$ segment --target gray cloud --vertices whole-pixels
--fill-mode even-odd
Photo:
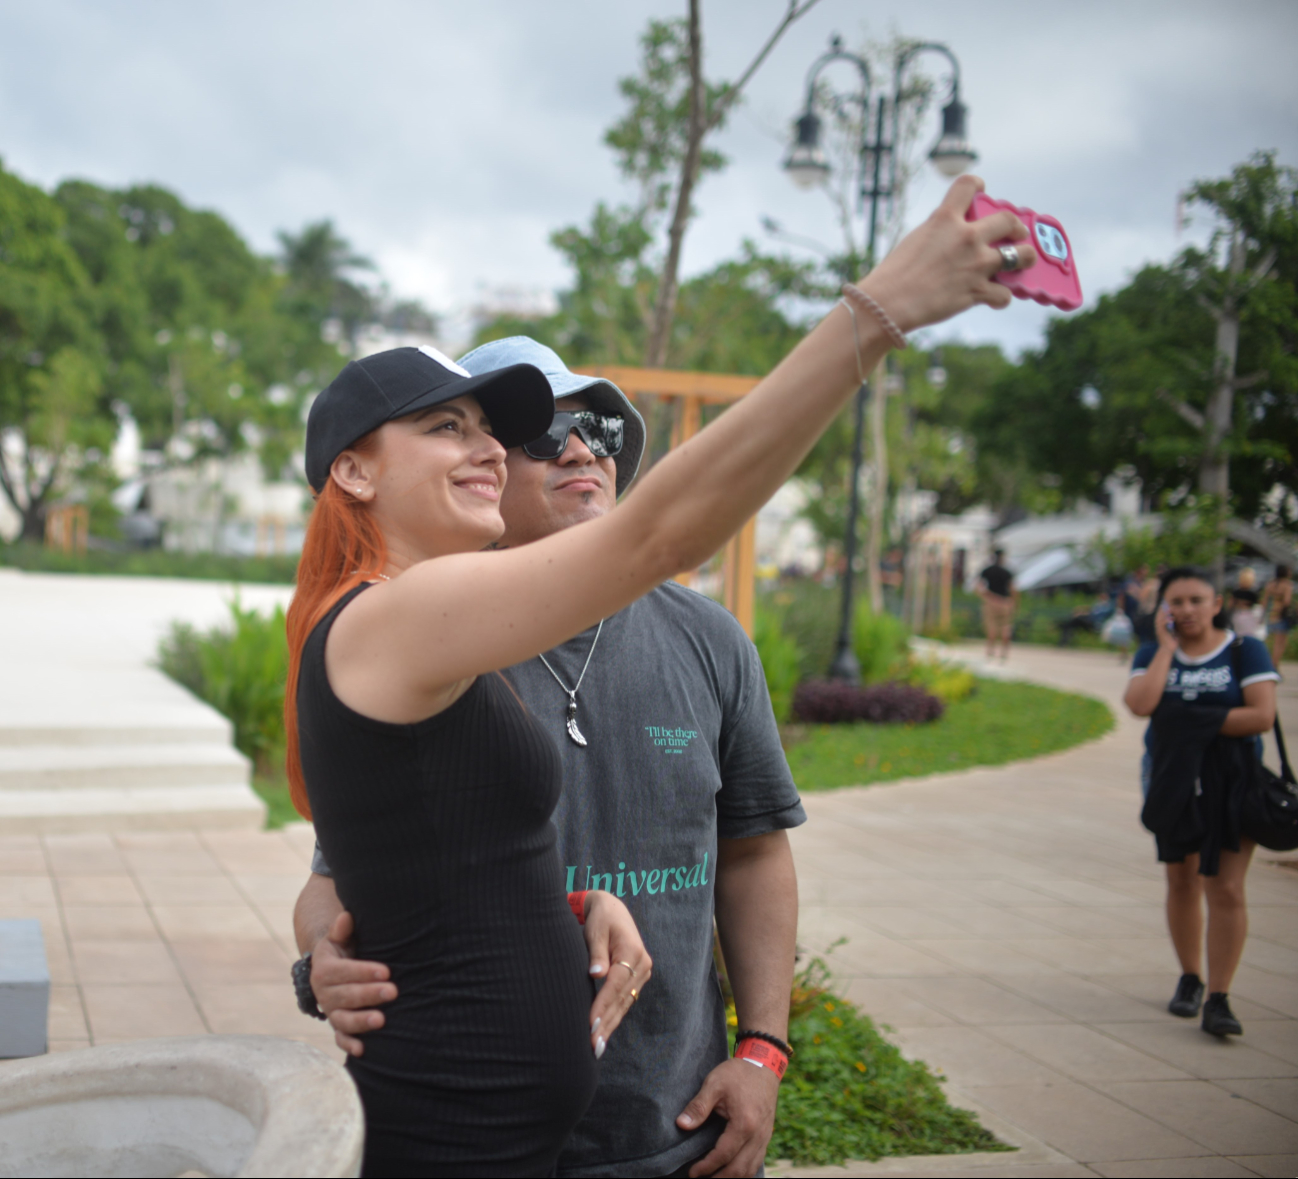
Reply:
[[[276,229],[331,215],[361,250],[375,257],[398,289],[444,309],[466,302],[482,284],[553,288],[567,277],[545,238],[554,227],[585,219],[594,201],[627,196],[600,135],[621,108],[615,80],[635,67],[636,36],[650,15],[675,15],[683,3],[455,4],[410,0],[370,3],[99,3],[47,0],[0,7],[0,151],[9,167],[46,185],[75,174],[113,184],[152,179],[228,216],[262,249],[271,249]],[[1176,193],[1194,178],[1218,175],[1259,147],[1277,147],[1287,162],[1298,162],[1298,82],[1290,60],[1298,35],[1298,7],[1286,2],[1036,4],[883,3],[868,9],[845,0],[825,0],[779,47],[719,142],[733,165],[704,185],[684,261],[696,271],[733,252],[742,236],[759,237],[763,213],[811,236],[833,240],[833,222],[824,199],[795,191],[780,173],[781,134],[799,104],[806,68],[836,28],[853,44],[895,32],[948,42],[960,57],[980,169],[992,193],[1057,214],[1071,230],[1088,296],[1113,287],[1144,261],[1171,255]],[[709,73],[734,77],[777,16],[782,0],[704,0]],[[1004,314],[972,313],[956,329],[964,338],[993,338],[1015,348],[1035,341],[1047,314],[1032,304]],[[924,176],[908,204],[914,221],[941,196],[939,178]]]

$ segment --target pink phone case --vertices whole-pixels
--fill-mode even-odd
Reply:
[[[1073,253],[1064,228],[1056,218],[978,193],[967,214],[967,220],[976,221],[1002,210],[1012,212],[1024,222],[1029,232],[1028,242],[1035,247],[1040,260],[1027,270],[997,273],[995,280],[1006,286],[1015,297],[1033,300],[1069,311],[1078,309],[1083,301]],[[1000,244],[1015,244],[1008,241]]]

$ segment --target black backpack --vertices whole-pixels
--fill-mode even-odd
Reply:
[[[1258,759],[1254,764],[1252,780],[1247,784],[1241,803],[1240,825],[1241,833],[1271,851],[1289,851],[1298,848],[1298,782],[1290,766],[1277,709],[1274,732],[1280,759],[1281,774],[1277,775]],[[1238,654],[1242,641],[1238,636],[1232,645],[1232,669],[1235,681],[1239,683]]]

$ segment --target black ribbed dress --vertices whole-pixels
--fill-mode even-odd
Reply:
[[[340,900],[356,919],[356,956],[388,964],[400,996],[385,1008],[386,1026],[364,1035],[364,1056],[347,1060],[366,1110],[365,1176],[503,1176],[552,1174],[560,1147],[592,1098],[597,1076],[587,1027],[593,994],[583,936],[567,904],[550,815],[559,797],[561,768],[553,743],[498,674],[481,675],[449,709],[417,724],[393,724],[365,718],[339,701],[326,680],[324,642],[338,615],[366,586],[347,594],[313,631],[304,648],[297,693],[301,758],[317,836],[333,872]]]

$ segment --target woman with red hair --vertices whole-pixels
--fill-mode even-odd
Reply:
[[[350,364],[313,405],[307,430],[307,473],[317,497],[289,619],[291,663],[287,702],[290,777],[298,810],[311,815],[345,909],[354,915],[357,954],[390,964],[398,995],[361,1055],[348,1060],[367,1114],[366,1175],[546,1175],[593,1092],[597,1056],[649,976],[651,964],[618,901],[604,893],[565,899],[549,816],[558,797],[557,752],[496,671],[548,650],[712,555],[790,475],[862,380],[910,330],[941,321],[975,304],[1008,305],[1009,291],[991,279],[1008,261],[1029,267],[1036,256],[1025,243],[1014,253],[991,243],[1027,236],[1019,220],[1006,212],[970,224],[964,218],[980,182],[963,177],[928,221],[908,237],[745,399],[658,464],[614,512],[517,549],[486,551],[504,530],[497,506],[505,477],[505,450],[546,433],[554,406],[541,372],[525,364],[472,378],[432,350],[399,349]],[[599,941],[589,959],[573,914],[599,922],[619,948],[609,962]],[[607,980],[591,1008],[591,974]]]

